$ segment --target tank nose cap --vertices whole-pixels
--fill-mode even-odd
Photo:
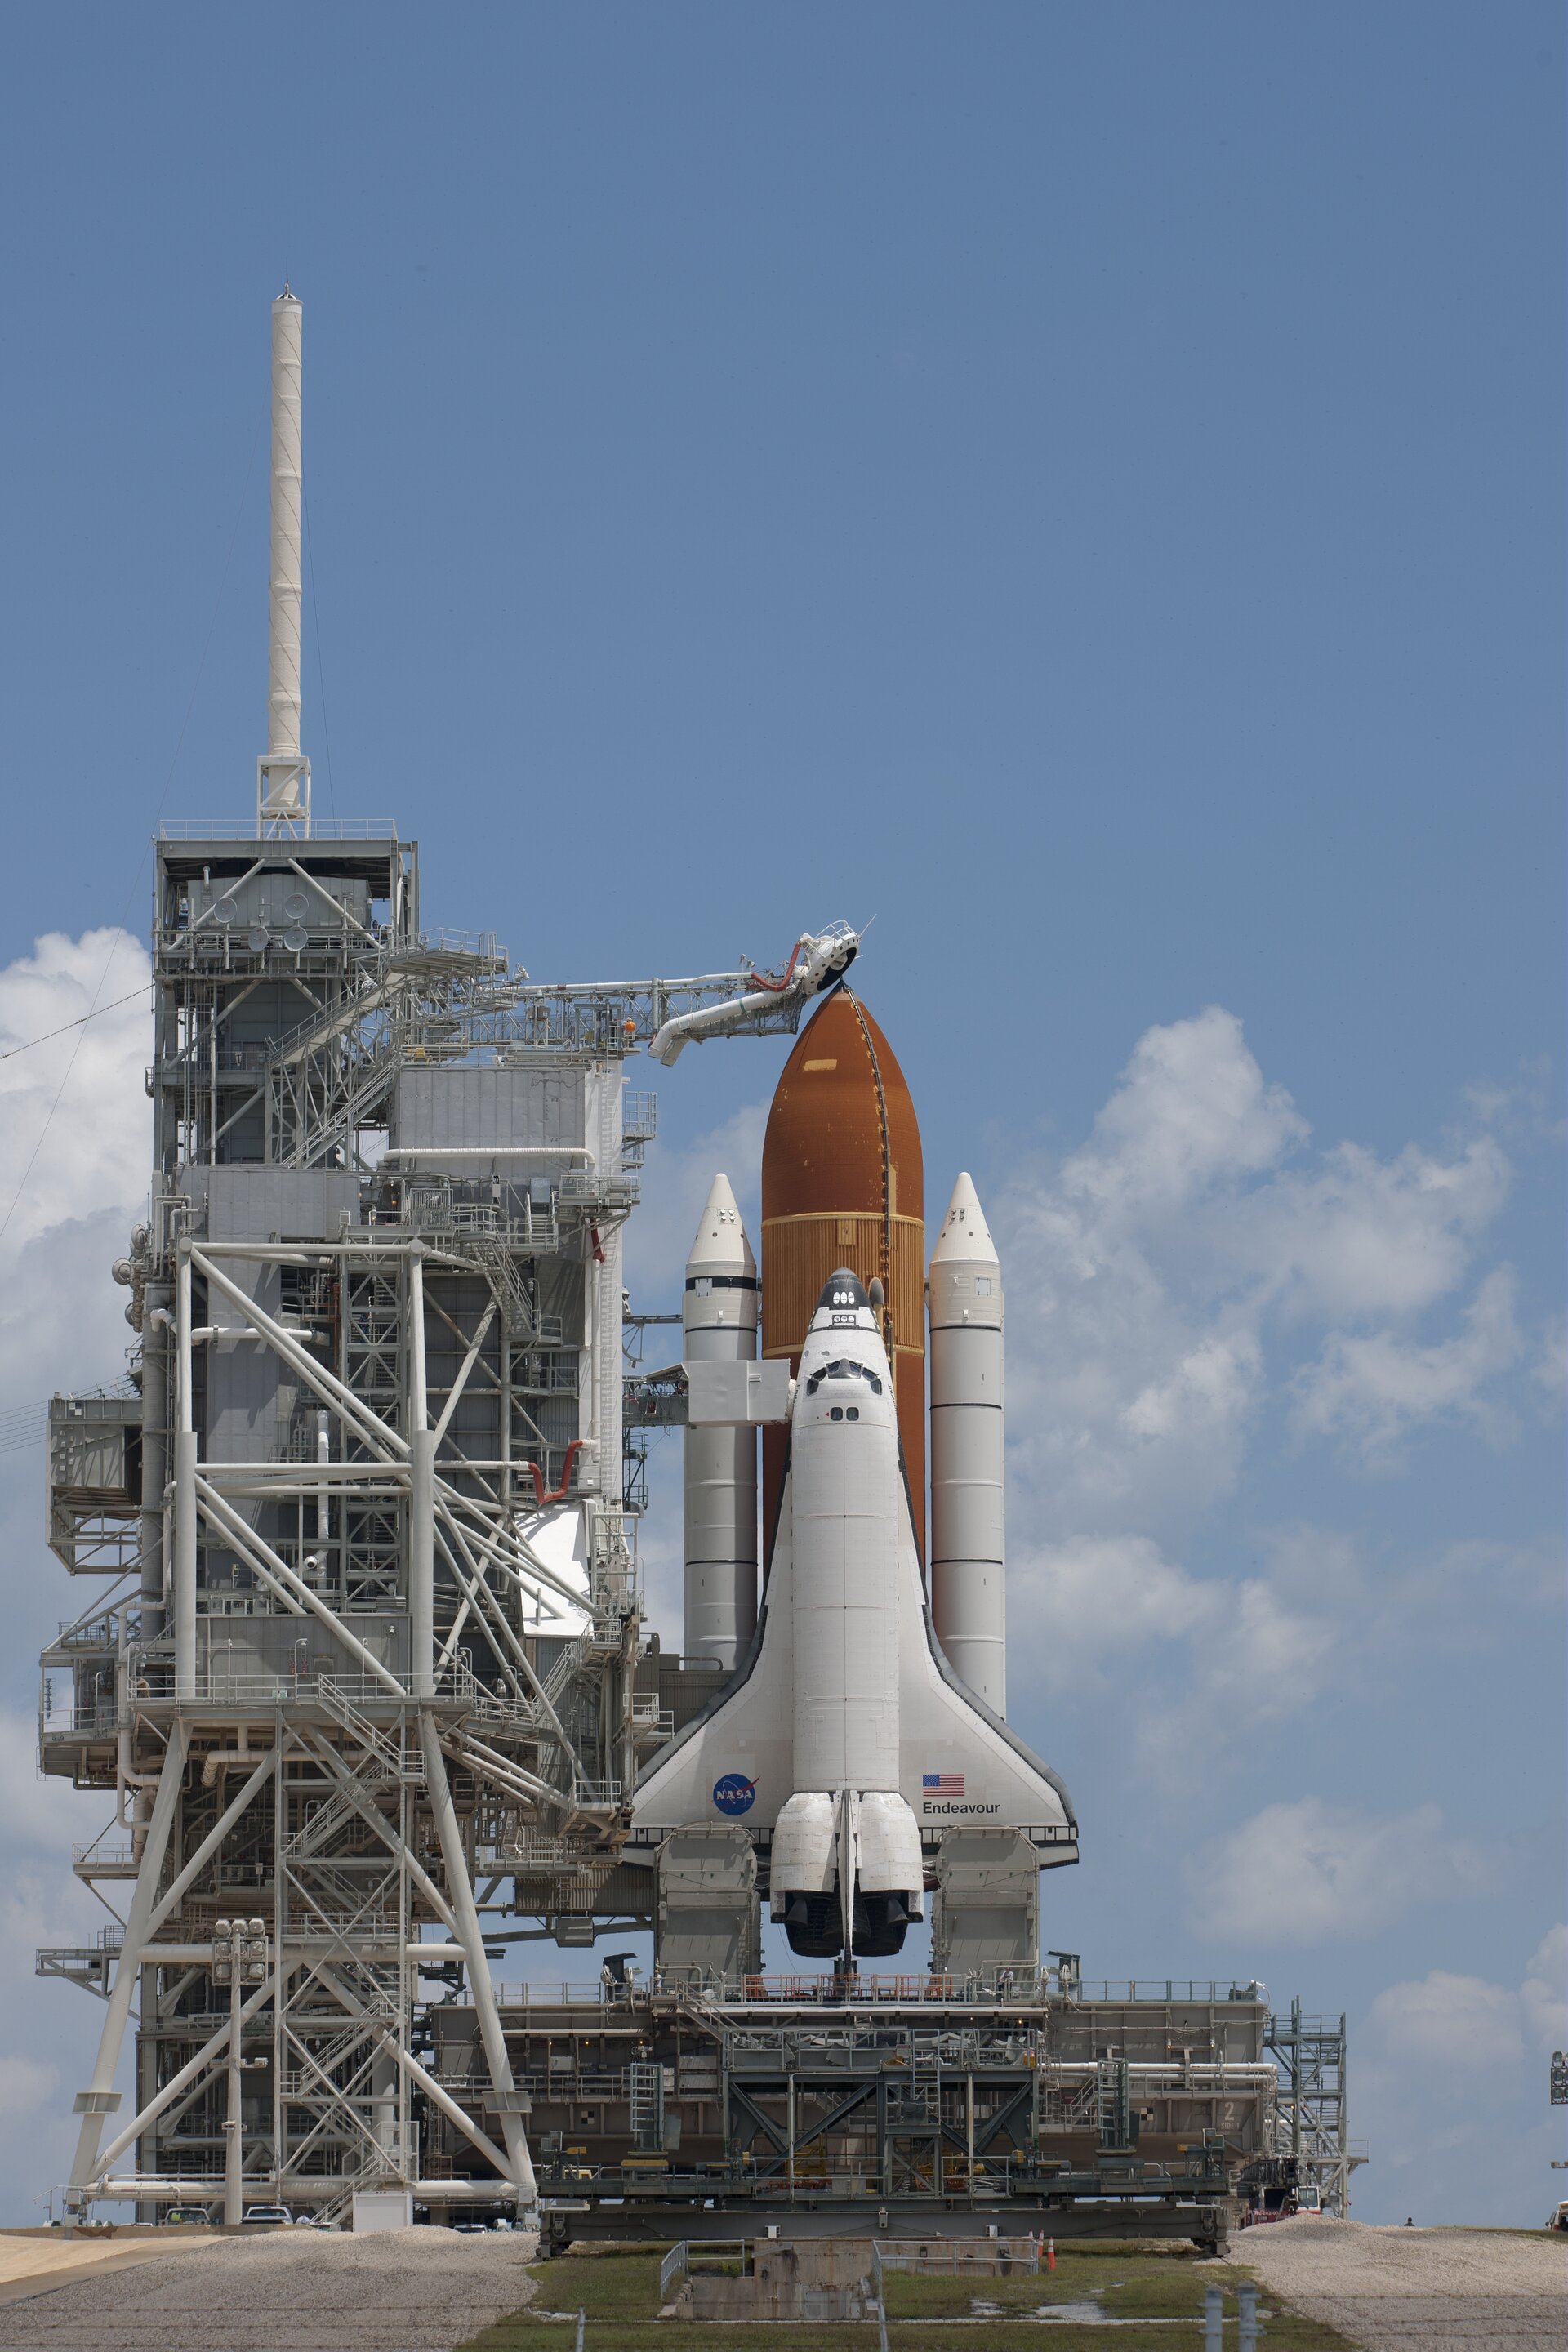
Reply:
[[[853,1271],[841,1267],[830,1276],[818,1299],[818,1310],[869,1308],[870,1302],[866,1289]]]

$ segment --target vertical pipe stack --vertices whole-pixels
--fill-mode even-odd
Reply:
[[[733,1672],[754,1633],[757,1603],[757,1434],[748,1426],[688,1427],[684,1460],[684,1654]],[[683,1306],[683,1359],[687,1361],[753,1361],[757,1353],[758,1281],[755,1262],[728,1178],[721,1173],[714,1180],[687,1265]]]
[[[953,1670],[999,1717],[1005,1714],[1005,1506],[1003,1361],[1004,1301],[1000,1264],[972,1181],[965,1172],[957,1181],[930,1265],[931,1605],[937,1636]]]
[[[301,417],[302,310],[288,287],[272,305],[270,561],[268,751],[259,766],[258,818],[308,819],[308,763],[301,758],[302,431]]]

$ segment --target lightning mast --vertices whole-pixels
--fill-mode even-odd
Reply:
[[[287,282],[271,310],[271,470],[268,751],[257,762],[257,836],[310,835],[310,770],[301,750],[302,472],[302,308]]]

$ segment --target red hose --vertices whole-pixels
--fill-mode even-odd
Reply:
[[[531,1475],[535,1489],[537,1507],[542,1509],[547,1506],[563,1501],[567,1498],[576,1455],[582,1449],[583,1441],[576,1439],[569,1442],[566,1449],[562,1484],[556,1490],[546,1493],[543,1475],[538,1465],[531,1461],[522,1465]]]
[[[772,992],[781,992],[787,987],[799,956],[804,940],[797,939],[783,977],[776,981],[753,971],[752,978],[755,988]]]

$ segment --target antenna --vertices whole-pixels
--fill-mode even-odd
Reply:
[[[268,751],[258,761],[258,836],[310,835],[310,763],[300,750],[301,547],[302,450],[301,432],[302,308],[287,283],[271,308],[271,489]]]

